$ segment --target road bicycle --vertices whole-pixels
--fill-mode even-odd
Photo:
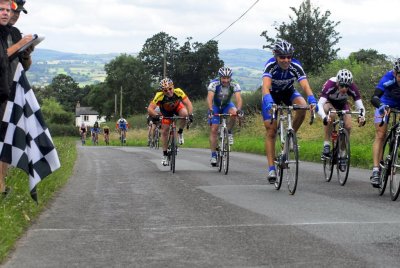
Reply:
[[[220,122],[218,128],[218,144],[216,149],[217,153],[217,164],[219,172],[221,172],[223,168],[225,176],[228,172],[229,166],[229,151],[230,153],[229,135],[227,125],[227,118],[231,116],[237,116],[232,114],[227,113],[223,113],[221,114],[214,114],[214,116],[219,116],[220,120]]]
[[[399,110],[393,108],[389,108],[386,115],[382,117],[382,122],[381,120],[380,126],[382,126],[385,121],[389,122],[391,117],[393,118],[390,129],[389,129],[384,142],[382,149],[382,155],[380,163],[380,182],[378,190],[380,195],[384,194],[387,184],[388,179],[390,175],[390,192],[391,200],[395,201],[398,197],[400,192],[400,176],[397,176],[398,171],[400,171],[400,158],[399,156],[400,152],[399,148],[400,142],[400,122],[397,121],[397,116],[400,112]]]
[[[81,141],[82,145],[85,145],[86,139],[86,131],[84,132],[85,131],[81,131],[80,135],[81,133]]]
[[[187,129],[189,126],[188,121],[188,117],[177,116],[174,116],[170,117],[164,117],[162,118],[171,120],[169,127],[168,133],[169,133],[168,137],[167,158],[167,166],[170,166],[170,170],[174,173],[175,173],[176,158],[178,150],[177,134],[176,125],[176,121],[180,119],[185,119],[187,122]]]
[[[360,119],[363,115],[364,111],[361,108],[360,111],[340,110],[329,109],[328,114],[328,118],[333,114],[337,114],[338,118],[332,123],[331,140],[331,151],[328,156],[322,155],[321,158],[323,166],[324,176],[327,182],[331,181],[334,172],[335,166],[338,180],[340,185],[344,186],[347,181],[350,167],[350,162],[351,158],[349,132],[345,129],[344,116],[347,115],[358,115]]]
[[[277,168],[277,177],[274,185],[276,190],[280,190],[283,181],[285,178],[287,183],[289,194],[294,195],[296,191],[298,180],[298,173],[299,161],[297,137],[292,125],[292,110],[310,110],[311,114],[310,119],[310,124],[313,123],[315,116],[314,110],[311,105],[304,106],[294,105],[290,106],[274,104],[271,110],[272,115],[271,118],[271,124],[275,118],[278,120],[277,131],[278,138],[276,138],[275,145],[275,156],[274,161]]]
[[[94,129],[92,129],[91,134],[91,140],[93,145],[98,145],[98,130]]]
[[[153,136],[151,140],[151,147],[155,149],[159,149],[160,138],[161,134],[160,129],[160,124],[156,124],[156,126],[154,130]]]
[[[109,145],[109,132],[103,131],[104,133],[104,140],[106,145]]]
[[[122,146],[126,144],[126,131],[128,130],[124,129],[119,129],[119,131],[120,137],[119,137],[121,145]]]

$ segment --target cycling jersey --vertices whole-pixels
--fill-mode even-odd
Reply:
[[[274,92],[281,92],[287,90],[295,90],[293,85],[296,80],[299,82],[302,80],[306,79],[306,75],[299,61],[293,58],[287,70],[283,70],[278,64],[275,58],[270,58],[265,65],[264,72],[262,77],[270,77],[272,80],[271,88],[269,89],[271,93]]]
[[[391,70],[386,73],[381,79],[376,87],[376,89],[382,90],[383,94],[380,98],[381,102],[385,104],[391,106],[389,107],[400,109],[400,87],[397,82],[393,70]]]
[[[124,119],[119,119],[117,123],[118,128],[122,130],[126,130],[127,128],[127,121]]]
[[[163,92],[157,92],[152,102],[159,106],[162,114],[167,116],[171,116],[175,113],[176,113],[185,106],[182,104],[182,100],[186,100],[187,96],[182,89],[178,88],[175,88],[174,91],[173,95],[170,97],[166,96]]]
[[[235,81],[231,80],[229,87],[224,87],[221,83],[219,78],[212,80],[208,87],[208,91],[215,92],[213,100],[214,105],[215,105],[222,108],[226,106],[230,103],[231,103],[231,98],[233,94],[241,91],[240,85]]]
[[[350,97],[352,97],[354,101],[360,100],[361,98],[360,92],[357,86],[353,83],[350,86],[347,91],[347,93],[343,94],[340,93],[339,88],[337,84],[337,77],[333,77],[326,81],[322,88],[321,97],[322,97],[326,98],[328,102],[330,102],[335,109],[348,109],[347,105],[349,96]]]
[[[104,127],[103,130],[104,134],[109,134],[109,127]]]

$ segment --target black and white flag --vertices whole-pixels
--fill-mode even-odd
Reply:
[[[29,187],[32,198],[37,202],[36,191],[36,185],[47,176],[60,167],[60,161],[49,131],[44,121],[40,107],[27,79],[22,66],[20,62],[15,73],[13,85],[10,91],[10,94],[0,128],[0,160],[25,171],[29,176]]]

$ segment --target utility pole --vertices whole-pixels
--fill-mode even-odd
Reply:
[[[121,85],[120,94],[120,118],[122,118],[122,98],[123,100],[122,94],[123,92],[122,87]]]
[[[114,115],[116,119],[117,117],[117,94],[115,94],[115,108]]]
[[[166,78],[167,74],[166,69],[166,50],[164,46],[163,59],[163,78]]]

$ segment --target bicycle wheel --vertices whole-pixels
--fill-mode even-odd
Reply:
[[[344,186],[348,178],[348,175],[350,167],[350,143],[348,133],[346,129],[343,129],[343,132],[339,133],[338,138],[337,165],[336,167],[337,171],[337,175],[340,185]]]
[[[284,155],[283,144],[282,146],[281,140],[280,133],[277,133],[275,141],[275,158],[274,160],[277,173],[277,177],[274,185],[276,190],[280,190],[282,183],[283,178],[284,158],[285,158]],[[278,126],[279,128],[279,123]]]
[[[400,168],[399,147],[398,149],[399,144],[399,140],[396,140],[394,146],[392,156],[392,161],[390,179],[390,192],[391,200],[394,201],[398,198],[400,191],[400,173],[398,177],[397,172],[398,168],[400,172]]]
[[[160,149],[159,148],[160,132],[158,128],[159,127],[156,127],[153,139],[154,145],[153,147],[156,149]]]
[[[383,195],[385,191],[387,184],[388,178],[390,174],[391,166],[392,163],[391,158],[391,147],[394,145],[391,145],[393,134],[393,132],[390,132],[388,136],[385,139],[383,146],[382,152],[382,156],[379,164],[380,172],[380,184],[378,189],[379,191],[379,195]]]
[[[176,141],[176,130],[174,130],[171,138],[171,146],[170,155],[171,153],[170,162],[170,171],[171,169],[173,173],[175,173],[175,169],[176,153],[177,148]]]
[[[223,146],[222,155],[222,163],[225,176],[228,172],[229,166],[229,150],[230,150],[229,146],[228,131],[226,127],[224,130],[224,140],[222,146]]]
[[[220,172],[222,171],[223,163],[224,154],[223,153],[223,145],[225,141],[225,135],[219,134],[224,131],[223,130],[222,127],[218,132],[218,149],[219,147],[218,153],[218,157],[217,161],[218,167],[218,171]]]
[[[290,131],[287,135],[285,146],[286,157],[283,172],[284,173],[286,169],[286,177],[288,186],[289,194],[294,195],[297,187],[298,177],[298,163],[299,165],[298,156],[298,150],[296,134],[292,131]]]
[[[335,157],[334,155],[335,149],[334,151],[335,145],[335,144],[336,143],[332,142],[331,147],[332,148],[329,157],[325,156],[323,162],[323,168],[325,180],[326,182],[330,182],[333,174],[333,169]]]

